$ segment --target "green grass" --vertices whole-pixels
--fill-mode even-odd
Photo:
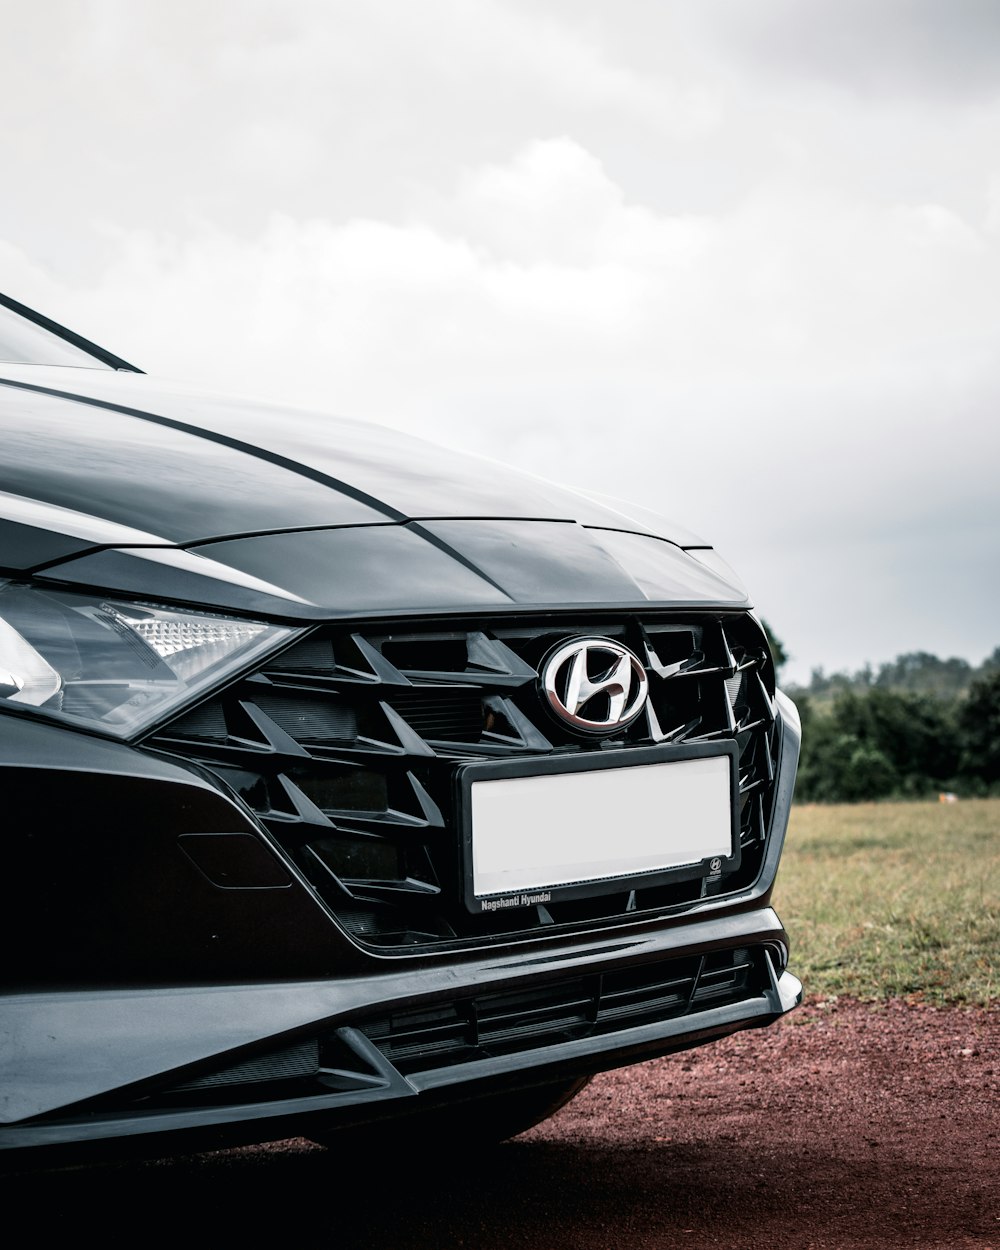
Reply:
[[[793,971],[802,978],[810,999],[846,994],[864,1000],[904,997],[935,1003],[982,1005],[1000,1002],[1000,798],[941,804],[936,801],[794,807],[773,901],[791,938]]]

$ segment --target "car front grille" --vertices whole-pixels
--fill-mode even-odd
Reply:
[[[773,671],[764,635],[748,614],[645,614],[641,617],[557,616],[362,628],[322,626],[204,705],[179,717],[146,741],[210,767],[240,795],[306,876],[341,924],[358,942],[386,952],[432,949],[571,926],[586,926],[689,905],[708,893],[733,892],[751,883],[759,873],[770,815],[776,753]],[[455,769],[460,763],[574,755],[670,743],[736,742],[739,754],[740,866],[716,880],[683,880],[474,916],[464,907],[454,789]],[[538,671],[553,646],[577,636],[610,638],[630,648],[646,665],[651,690],[645,712],[628,727],[603,740],[582,737],[547,714],[539,694]]]

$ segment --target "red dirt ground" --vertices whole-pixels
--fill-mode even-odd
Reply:
[[[505,1250],[648,1250],[655,1247],[868,1250],[899,1247],[1000,1250],[1000,1013],[895,1003],[879,1008],[842,1001],[805,1007],[775,1027],[737,1035],[694,1052],[603,1075],[552,1120],[509,1144],[457,1160],[425,1158],[406,1168],[372,1156],[346,1159],[301,1140],[185,1158],[10,1178],[4,1185],[8,1225],[29,1210],[33,1235],[43,1241],[46,1229],[92,1230],[108,1242],[182,1235],[199,1245],[217,1237],[254,1246],[281,1240],[298,1247]]]

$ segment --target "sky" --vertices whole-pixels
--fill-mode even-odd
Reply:
[[[990,0],[428,0],[45,0],[32,6],[0,0],[5,35],[0,44],[0,288],[153,373],[392,425],[590,491],[633,500],[704,536],[739,570],[764,616],[792,656],[785,679],[805,682],[813,668],[852,669],[919,649],[979,662],[1000,643],[1000,8]]]

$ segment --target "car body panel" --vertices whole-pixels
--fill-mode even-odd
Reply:
[[[709,545],[643,510],[637,521],[624,510],[481,457],[452,451],[385,426],[159,384],[140,374],[0,364],[0,427],[10,420],[28,427],[26,454],[8,467],[0,488],[41,498],[46,495],[16,489],[22,473],[37,490],[41,474],[29,433],[34,422],[56,423],[52,434],[66,440],[67,454],[75,456],[82,481],[61,479],[57,502],[69,507],[76,496],[103,516],[162,533],[169,541],[186,541],[280,528],[455,517],[574,520],[587,525],[649,533],[683,545]],[[192,457],[197,456],[201,492],[193,513],[177,505],[193,490]],[[153,498],[145,500],[136,491],[135,478],[142,469]],[[302,483],[292,483],[261,465],[301,477]],[[87,451],[91,435],[100,440],[100,458]],[[323,495],[309,489],[312,480],[333,493]],[[165,496],[165,507],[158,508],[156,494]],[[155,514],[159,527],[142,519]],[[102,412],[99,424],[88,408]]]
[[[506,467],[368,424],[154,382],[97,348],[100,369],[0,364],[0,588],[12,620],[18,595],[60,622],[59,658],[81,703],[23,700],[31,617],[0,679],[0,776],[6,812],[0,848],[0,942],[16,954],[0,987],[0,1155],[11,1159],[86,1148],[163,1150],[261,1140],[405,1115],[417,1108],[565,1079],[676,1050],[779,1018],[799,1001],[784,932],[769,903],[788,819],[800,739],[796,709],[775,690],[773,663],[744,587],[701,539],[641,509],[567,490]],[[652,742],[658,757],[722,750],[741,762],[731,786],[735,875],[687,864],[668,880],[555,883],[549,905],[511,901],[520,914],[478,914],[467,906],[451,790],[464,764],[533,757],[541,773],[591,752],[623,752]],[[281,648],[243,662],[113,742],[111,726],[80,711],[107,686],[141,702],[144,686],[78,654],[66,602],[133,656],[161,629],[248,629],[203,616],[244,616],[301,627],[267,631]],[[642,716],[583,741],[543,703],[542,673],[555,644],[607,635],[620,640],[654,688]],[[274,1076],[273,1066],[312,1046],[318,1057],[308,1074]],[[29,317],[85,353],[87,343],[32,313]],[[184,613],[141,608],[185,604]]]
[[[0,471],[0,567],[14,573],[44,569],[48,580],[301,619],[310,614],[275,598],[313,606],[315,619],[357,611],[390,612],[526,605],[717,602],[746,605],[746,591],[702,567],[665,534],[650,534],[650,524],[499,465],[366,424],[256,406],[257,420],[238,421],[245,408],[228,400],[185,401],[158,393],[143,375],[99,373],[51,368],[38,370],[58,387],[40,389],[9,367],[0,371],[0,420],[5,452]],[[150,411],[130,410],[106,397],[122,385],[140,386]],[[283,432],[262,449],[246,440],[264,427]],[[197,547],[197,558],[169,557],[155,547]]]
[[[197,544],[186,550],[139,547],[92,550],[48,565],[37,574],[40,581],[129,593],[293,620],[322,620],[364,612],[391,615],[512,608],[669,604],[674,607],[708,603],[733,607],[749,606],[745,594],[677,547],[658,539],[593,530],[568,522],[500,522],[460,521],[286,532]],[[617,544],[620,537],[649,545],[645,551]]]

